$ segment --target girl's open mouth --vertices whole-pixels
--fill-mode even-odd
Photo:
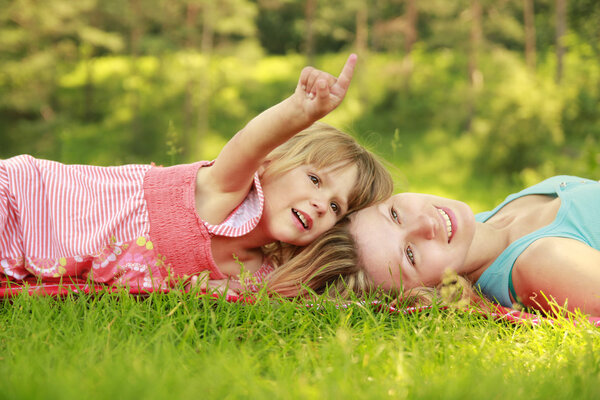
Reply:
[[[292,207],[292,212],[296,217],[305,230],[306,230],[310,229],[311,223],[310,217],[307,216],[301,212],[293,208]]]

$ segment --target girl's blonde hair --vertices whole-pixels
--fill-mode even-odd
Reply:
[[[262,179],[276,176],[299,166],[309,164],[317,168],[335,167],[336,169],[356,165],[358,174],[348,199],[348,213],[367,207],[390,196],[393,190],[393,181],[391,175],[377,157],[359,144],[354,138],[326,124],[318,122],[312,125],[272,151],[267,157],[268,163]],[[269,276],[267,286],[269,291],[292,297],[306,294],[308,289],[321,293],[325,290],[340,290],[343,295],[348,295],[347,286],[356,289],[362,285],[355,280],[365,280],[365,275],[357,271],[357,260],[345,254],[345,250],[355,253],[353,237],[345,234],[348,221],[344,220],[314,242],[304,247],[277,242],[263,247],[263,251],[273,266],[278,267]],[[343,279],[338,278],[347,276],[350,281],[342,283]]]
[[[281,245],[269,253],[270,262],[277,268],[266,278],[266,284],[268,291],[287,297],[306,296],[314,292],[318,294],[326,293],[332,296],[338,295],[346,299],[353,293],[360,296],[367,293],[369,287],[366,275],[360,266],[354,239],[348,230],[349,218],[345,218],[310,244],[302,248],[286,244]]]
[[[393,191],[393,181],[390,174],[379,159],[372,153],[359,144],[353,137],[336,129],[324,123],[317,122],[274,149],[267,157],[268,163],[262,178],[277,176],[301,165],[310,164],[317,168],[335,167],[336,169],[356,165],[358,170],[358,177],[348,198],[348,213],[368,206],[389,197]]]

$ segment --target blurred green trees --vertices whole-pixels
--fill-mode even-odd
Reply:
[[[375,0],[368,3],[351,0],[124,0],[45,0],[0,0],[0,158],[23,153],[69,162],[107,164],[154,161],[165,164],[215,157],[222,144],[253,116],[291,93],[301,68],[310,60],[318,67],[337,73],[349,51],[358,52],[360,57],[354,84],[342,107],[326,120],[352,133],[399,168],[399,189],[424,190],[467,197],[486,208],[509,190],[556,173],[578,174],[600,178],[600,3],[593,0],[570,0],[561,14],[562,0],[428,0]]]

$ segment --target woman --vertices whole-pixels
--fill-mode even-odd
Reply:
[[[463,202],[424,194],[402,193],[355,213],[310,247],[317,248],[327,242],[329,235],[347,241],[343,257],[307,267],[306,283],[318,292],[325,281],[348,285],[350,289],[360,292],[379,288],[392,293],[421,293],[423,287],[434,288],[442,282],[445,271],[449,269],[472,283],[490,299],[508,307],[516,303],[543,310],[550,310],[553,302],[570,310],[579,309],[587,314],[600,315],[600,182],[571,176],[556,176],[510,196],[492,211],[474,215],[469,206]],[[354,259],[357,265],[339,272]],[[269,283],[277,288],[277,278]]]

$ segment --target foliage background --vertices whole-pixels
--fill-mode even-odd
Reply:
[[[253,116],[292,93],[301,68],[308,63],[337,74],[349,52],[358,52],[360,62],[348,98],[326,121],[351,133],[390,162],[401,190],[425,191],[467,200],[477,212],[492,206],[510,192],[554,174],[577,174],[600,179],[600,3],[593,0],[454,0],[375,0],[368,2],[353,0],[130,0],[126,1],[104,0],[0,0],[0,158],[26,153],[70,163],[118,164],[155,162],[163,165],[215,157],[222,145]]]
[[[0,158],[26,153],[70,163],[118,164],[155,162],[164,165],[215,157],[222,145],[254,115],[291,94],[302,66],[309,64],[337,73],[349,52],[359,53],[359,64],[348,98],[326,121],[349,132],[388,160],[401,190],[424,191],[466,199],[477,212],[492,207],[508,193],[553,174],[577,174],[600,179],[600,2],[594,0],[47,0],[0,0]],[[295,302],[259,302],[254,306],[214,301],[175,291],[138,300],[126,294],[54,298],[19,296],[0,305],[0,399],[145,397],[150,398],[330,398],[479,398],[486,397],[543,399],[598,398],[600,378],[600,330],[565,319],[539,326],[502,324],[473,314],[434,309],[423,315],[392,315],[358,304],[340,308],[327,301],[310,308]]]

